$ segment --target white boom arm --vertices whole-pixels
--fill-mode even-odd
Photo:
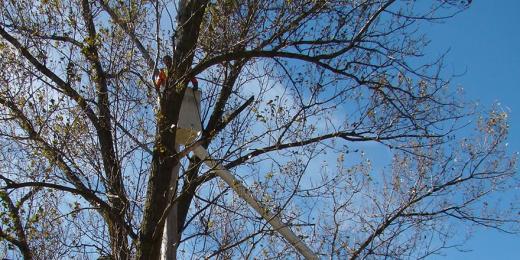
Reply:
[[[311,260],[319,259],[317,255],[297,236],[292,231],[288,226],[281,221],[281,219],[258,201],[256,199],[248,188],[242,184],[242,182],[215,160],[211,158],[209,154],[202,146],[198,146],[193,150],[194,154],[206,164],[209,168],[213,169],[218,176],[222,179],[243,199],[259,214],[283,237],[303,256],[307,259],[313,259]]]

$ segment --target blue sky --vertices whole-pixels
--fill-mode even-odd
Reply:
[[[509,148],[511,152],[520,151],[520,81],[520,0],[475,0],[467,11],[460,14],[442,24],[434,24],[425,27],[425,32],[432,41],[431,45],[427,50],[427,54],[433,56],[438,55],[449,49],[445,64],[447,72],[465,74],[452,80],[453,85],[464,87],[468,99],[478,101],[483,107],[489,107],[494,103],[498,102],[509,112],[510,130]],[[445,255],[434,259],[520,259],[520,235],[511,235],[503,234],[490,230],[478,230],[463,248],[473,251],[466,253],[460,253],[455,250],[447,250]]]

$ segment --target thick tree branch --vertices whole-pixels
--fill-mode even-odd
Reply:
[[[98,138],[101,148],[101,153],[104,169],[108,182],[106,186],[109,192],[117,196],[109,196],[109,200],[112,204],[118,219],[112,219],[109,223],[109,231],[111,234],[111,240],[112,254],[118,259],[126,259],[129,255],[127,233],[125,229],[120,227],[120,223],[125,221],[126,216],[129,204],[124,185],[121,169],[114,148],[114,143],[112,135],[112,129],[107,79],[103,68],[101,62],[96,41],[97,35],[89,0],[82,0],[82,13],[88,34],[86,41],[87,48],[84,49],[84,55],[90,62],[94,69],[94,80],[97,90],[97,103],[99,111],[100,128],[98,130]]]
[[[365,80],[351,73],[347,72],[346,68],[337,68],[325,62],[323,62],[319,56],[313,56],[297,53],[274,50],[248,50],[244,51],[240,51],[230,52],[207,59],[198,64],[191,72],[188,76],[195,75],[214,65],[225,62],[242,59],[265,58],[282,58],[293,59],[308,62],[316,65],[322,68],[332,72],[352,79],[360,85],[361,85],[367,82]],[[334,56],[339,56],[340,54]]]
[[[106,173],[110,182],[109,187],[115,189],[115,194],[124,198],[125,196],[120,187],[121,183],[119,168],[116,161],[115,151],[113,146],[112,129],[110,109],[107,78],[101,63],[96,43],[96,39],[97,35],[88,0],[82,0],[83,15],[86,25],[88,33],[88,37],[86,40],[86,45],[87,47],[84,52],[85,56],[93,66],[95,74],[93,76],[94,82],[96,83],[97,93],[97,104],[99,112],[100,130],[98,133],[98,137],[101,147],[101,153]]]

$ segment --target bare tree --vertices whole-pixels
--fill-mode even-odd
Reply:
[[[9,0],[0,2],[0,153],[1,159],[0,186],[0,255],[42,259],[73,257],[122,259],[159,259],[166,216],[174,211],[176,240],[169,244],[181,259],[220,258],[297,258],[302,257],[279,234],[191,151],[202,145],[220,165],[233,172],[253,193],[254,197],[265,205],[321,257],[333,259],[382,258],[423,258],[457,244],[453,226],[488,227],[507,232],[518,232],[518,209],[500,200],[500,193],[517,187],[515,157],[506,152],[507,114],[497,106],[486,112],[470,106],[452,86],[442,70],[442,56],[435,61],[424,60],[422,49],[429,43],[420,29],[426,23],[450,18],[470,5],[462,1],[329,0],[240,1],[236,0],[123,1],[101,0]],[[200,81],[202,132],[195,142],[176,148],[176,137],[181,103],[193,77]],[[158,86],[155,80],[159,68],[167,69],[166,82]],[[161,64],[162,56],[171,55],[171,64]],[[384,156],[371,156],[370,151],[379,151]],[[180,174],[171,174],[177,166]]]

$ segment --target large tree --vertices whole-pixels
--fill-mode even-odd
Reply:
[[[173,212],[175,241],[169,241],[178,258],[298,258],[298,253],[262,218],[192,152],[198,145],[206,148],[221,165],[234,173],[271,212],[282,219],[318,256],[334,259],[359,258],[419,258],[443,251],[461,237],[453,226],[485,226],[508,232],[517,231],[519,218],[507,201],[500,201],[500,192],[519,185],[515,178],[515,159],[506,153],[507,115],[497,106],[485,113],[464,100],[442,69],[442,58],[427,61],[421,50],[429,43],[420,30],[426,23],[446,19],[469,7],[465,1],[359,0],[158,0],[5,0],[0,3],[0,219],[0,254],[42,259],[77,257],[123,259],[159,259],[166,216]],[[181,103],[194,76],[200,81],[202,130],[196,142],[179,147],[175,142]],[[165,54],[173,57],[164,87],[158,88],[153,80]]]

